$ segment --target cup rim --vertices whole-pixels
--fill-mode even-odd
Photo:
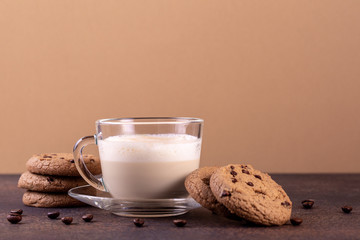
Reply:
[[[190,117],[124,117],[120,118],[112,118],[100,119],[96,121],[96,124],[115,124],[121,124],[119,125],[128,124],[141,124],[145,125],[154,124],[184,124],[197,123],[201,124],[205,121],[204,120],[200,118]]]

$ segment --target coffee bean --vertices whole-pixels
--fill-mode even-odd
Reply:
[[[173,223],[178,227],[182,227],[186,225],[187,221],[183,219],[175,219],[177,220],[173,220]]]
[[[21,221],[22,220],[22,216],[17,213],[9,213],[11,214],[7,215],[7,219],[10,223],[15,224]]]
[[[233,178],[232,181],[234,183],[238,182],[239,181],[235,178]]]
[[[342,209],[343,212],[346,213],[350,213],[352,211],[352,207],[350,206],[343,206]]]
[[[262,179],[260,175],[255,175],[253,176],[259,179],[262,180]]]
[[[242,172],[242,173],[249,174],[250,174],[248,170],[243,169]]]
[[[255,185],[251,182],[247,182],[247,185],[252,186],[253,186]]]
[[[60,214],[61,213],[57,211],[55,212],[48,212],[47,214],[48,218],[52,219],[56,219]]]
[[[237,174],[238,173],[232,170],[230,173],[234,178]]]
[[[144,223],[144,219],[138,218],[137,218],[133,220],[133,223],[136,225],[134,226],[141,227],[142,227]]]
[[[221,195],[221,199],[222,197],[226,197],[229,196],[230,198],[231,194],[229,191],[225,190],[224,189]]]
[[[83,216],[82,215],[82,219],[86,222],[90,222],[93,218],[93,215],[91,214],[87,214]]]
[[[9,212],[11,213],[15,213],[19,215],[20,215],[24,212],[23,211],[22,209],[14,209]]]
[[[65,217],[61,218],[61,220],[64,224],[69,225],[72,223],[73,219],[72,217]]]
[[[307,200],[303,200],[302,202],[302,206],[306,209],[311,209],[312,208],[314,204],[314,200],[309,199]]]
[[[300,225],[303,221],[301,218],[291,218],[290,221],[292,225],[296,226]]]

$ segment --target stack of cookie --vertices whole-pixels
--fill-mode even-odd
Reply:
[[[23,203],[28,206],[41,207],[70,207],[83,205],[83,203],[67,195],[67,191],[72,188],[77,186],[86,185],[86,183],[80,176],[76,168],[72,153],[48,153],[46,154],[37,154],[33,156],[27,161],[26,166],[28,171],[22,174],[18,182],[18,187],[27,189],[23,196]],[[89,154],[84,155],[84,161],[89,171],[95,175],[101,173],[100,161],[97,157]]]
[[[255,169],[251,165],[233,164],[222,167],[206,167],[198,169],[191,173],[185,180],[185,187],[191,196],[204,207],[219,215],[230,217],[235,215],[245,220],[256,224],[269,226],[274,225],[282,225],[290,220],[292,207],[290,199],[280,185],[279,185],[267,174]]]

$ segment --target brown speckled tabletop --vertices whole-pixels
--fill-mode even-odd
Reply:
[[[21,200],[24,190],[16,188],[19,175],[0,175],[0,239],[117,239],[215,239],[219,240],[232,239],[353,239],[360,239],[360,174],[272,174],[273,178],[285,189],[293,202],[293,216],[303,218],[303,223],[299,226],[293,226],[289,224],[279,227],[260,227],[247,225],[237,221],[217,216],[203,208],[197,208],[182,216],[163,218],[146,218],[144,227],[138,228],[132,223],[133,218],[120,217],[103,210],[92,207],[68,208],[61,208],[51,209],[27,207],[23,205]],[[59,210],[62,216],[70,216],[74,218],[72,225],[65,225],[59,220],[51,220],[47,218],[47,211]],[[22,222],[16,224],[10,224],[6,218],[9,211],[20,207],[24,210]],[[313,209],[302,209],[301,201],[308,198],[316,200]],[[171,221],[178,218],[187,219],[187,226],[180,228],[175,226]],[[94,215],[94,220],[86,224],[80,217],[88,212]],[[340,208],[344,205],[351,205],[354,210],[349,214],[344,214]]]

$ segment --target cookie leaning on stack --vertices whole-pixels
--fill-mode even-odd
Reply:
[[[191,196],[203,206],[217,213],[219,208],[223,210],[220,213],[224,212],[224,208],[243,219],[256,224],[269,226],[274,225],[283,225],[290,219],[292,207],[290,199],[280,185],[279,185],[267,174],[255,169],[250,165],[232,164],[223,167],[215,168],[202,168],[195,171],[188,176],[185,181],[185,185]]]
[[[48,153],[46,154],[37,154],[33,156],[27,161],[26,166],[28,171],[22,174],[18,182],[18,187],[27,189],[23,196],[23,203],[28,206],[41,207],[71,207],[85,205],[81,202],[67,195],[67,191],[71,188],[87,184],[80,176],[75,166],[73,155],[70,153]],[[84,155],[84,161],[89,171],[95,175],[101,173],[100,161],[97,157],[89,154]]]

